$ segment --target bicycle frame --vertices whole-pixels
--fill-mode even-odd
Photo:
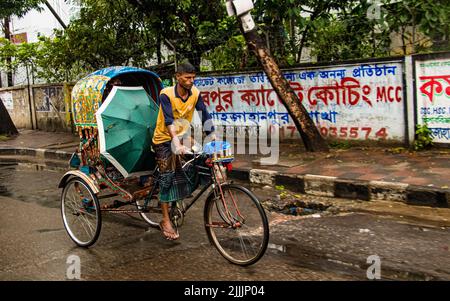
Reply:
[[[215,182],[212,177],[210,176],[214,174],[213,168],[209,168],[198,166],[196,166],[196,168],[203,169],[207,169],[211,172],[212,171],[213,172],[209,174],[202,172],[198,171],[199,175],[204,175],[209,176],[211,177],[208,182],[209,183],[205,184],[201,191],[196,194],[193,199],[189,202],[187,206],[182,208],[182,213],[185,214],[194,203],[196,203],[199,198],[200,198],[212,185],[214,190],[216,180]],[[156,188],[158,187],[160,174],[158,174],[155,180],[152,188],[149,194],[146,198],[143,207],[144,213],[147,208],[147,206],[149,202],[155,194]],[[185,163],[189,163],[198,157],[193,157],[195,158]],[[178,201],[174,201],[171,205],[175,205]],[[180,200],[183,201],[185,200]]]
[[[229,219],[229,220],[233,220],[230,215],[229,211],[226,204],[223,199],[223,193],[221,188],[222,182],[221,184],[215,172],[214,165],[217,164],[222,164],[220,163],[212,163],[210,167],[205,167],[196,165],[195,167],[198,169],[208,170],[210,173],[203,172],[198,170],[199,177],[201,175],[208,176],[209,180],[187,205],[183,203],[186,206],[182,206],[181,213],[184,215],[212,185],[213,189],[213,193],[219,192],[215,189],[217,186],[222,197],[221,199]],[[159,183],[159,179],[160,175],[158,174],[156,178],[153,186],[149,194],[146,198],[143,207],[143,211],[147,210],[148,203],[154,195]],[[196,159],[201,155],[197,155],[197,156],[190,160],[185,163],[183,167]],[[235,205],[239,216],[241,215],[233,198],[234,207]],[[172,206],[176,206],[177,201],[172,202]],[[177,202],[184,202],[184,199]]]
[[[216,172],[215,166],[221,166],[221,162],[208,163],[208,167],[197,165],[195,167],[199,176],[208,176],[208,181],[196,195],[186,204],[185,199],[171,202],[171,211],[174,208],[178,208],[183,218],[187,212],[212,185],[213,189],[210,193],[214,193],[216,197],[219,195],[224,209],[223,214],[225,215],[224,220],[229,220],[229,226],[236,228],[240,226],[240,222],[232,217],[224,196],[221,186],[224,183],[221,183]],[[156,189],[158,188],[160,176],[158,167],[155,170],[151,176],[154,180],[151,190],[145,198],[142,206],[138,205],[138,210],[127,210],[115,208],[102,208],[100,211],[112,213],[143,213],[151,211],[149,210],[160,212],[155,206],[149,206],[149,204],[156,194]],[[243,220],[245,220],[238,208],[233,195],[230,193],[232,203],[239,217]],[[197,154],[190,160],[184,163],[182,167],[184,168],[187,164],[192,162],[204,154]],[[136,200],[130,200],[123,203],[120,207],[138,202]],[[117,193],[98,197],[100,199],[117,195]],[[184,206],[178,207],[177,205],[180,201]],[[219,168],[219,172],[222,173],[222,172]]]

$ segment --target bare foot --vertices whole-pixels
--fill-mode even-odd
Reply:
[[[175,240],[179,238],[179,235],[177,231],[175,230],[174,229],[170,221],[166,222],[165,221],[161,221],[160,223],[160,227],[162,235],[167,239],[170,240]]]

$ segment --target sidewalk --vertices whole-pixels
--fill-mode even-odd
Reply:
[[[289,189],[297,192],[323,196],[340,197],[364,200],[378,200],[399,201],[409,204],[448,207],[450,202],[450,149],[437,149],[421,152],[410,152],[402,148],[356,147],[348,149],[331,149],[329,153],[311,153],[299,152],[300,147],[293,144],[282,144],[280,148],[280,157],[277,165],[260,165],[257,156],[236,156],[230,176],[256,183],[273,186],[282,185]],[[0,141],[0,158],[21,156],[32,157],[38,157],[45,160],[65,160],[60,164],[66,164],[71,154],[77,147],[79,142],[78,138],[70,133],[60,133],[26,130],[21,130],[19,136],[5,141]]]

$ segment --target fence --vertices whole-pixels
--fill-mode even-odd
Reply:
[[[345,62],[337,64],[303,65],[296,68],[283,70],[284,75],[324,137],[330,140],[341,140],[367,142],[409,144],[414,140],[415,124],[427,124],[432,131],[434,142],[448,146],[450,142],[450,52],[435,54]],[[194,82],[201,92],[202,97],[215,121],[216,127],[225,131],[244,132],[248,136],[262,134],[266,135],[279,129],[279,140],[298,140],[300,137],[291,118],[276,94],[264,73],[255,71],[243,73],[201,73]],[[71,84],[24,86],[0,89],[0,96],[17,128],[35,128],[50,131],[71,131],[70,98]]]

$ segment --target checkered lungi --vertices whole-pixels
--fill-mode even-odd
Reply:
[[[182,200],[192,194],[195,189],[195,172],[193,166],[190,165],[182,169],[182,156],[174,154],[171,149],[171,141],[160,144],[154,144],[153,149],[156,154],[156,159],[160,173],[160,187],[159,198],[161,202],[169,202]]]

